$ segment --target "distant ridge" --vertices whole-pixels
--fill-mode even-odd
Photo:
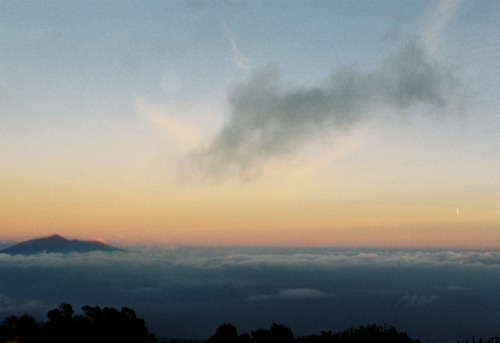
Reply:
[[[24,241],[13,246],[0,251],[2,253],[12,255],[36,255],[44,252],[49,253],[67,253],[78,252],[82,253],[94,251],[104,251],[108,252],[117,251],[125,251],[98,241],[91,241],[69,240],[59,235],[55,234],[50,236],[41,238]]]

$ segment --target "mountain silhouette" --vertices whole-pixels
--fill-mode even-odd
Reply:
[[[78,252],[82,253],[94,251],[105,251],[109,252],[116,251],[124,251],[124,250],[111,246],[99,241],[91,241],[69,240],[57,234],[46,237],[24,241],[13,246],[0,251],[2,253],[13,255],[32,255],[39,254],[44,252],[49,253],[67,253]]]

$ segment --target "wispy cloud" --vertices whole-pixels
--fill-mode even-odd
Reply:
[[[309,139],[324,134],[347,130],[362,120],[376,116],[376,109],[384,108],[396,110],[400,115],[407,115],[413,107],[418,105],[428,109],[444,111],[453,100],[457,82],[451,71],[428,56],[422,46],[417,41],[411,41],[395,54],[387,58],[375,72],[363,72],[354,67],[339,68],[323,83],[315,87],[290,89],[284,85],[277,68],[270,66],[253,74],[248,81],[233,89],[229,96],[231,115],[228,121],[206,149],[197,152],[193,155],[203,167],[212,172],[217,173],[233,168],[244,171],[258,162],[273,156],[292,152]]]
[[[424,295],[410,294],[408,293],[399,299],[398,304],[408,307],[420,307],[428,305],[434,303],[440,299],[438,296],[434,295]]]
[[[268,295],[257,295],[249,297],[249,300],[253,301],[276,299],[292,300],[307,299],[316,299],[325,298],[333,296],[333,295],[320,290],[309,288],[298,288],[294,289],[286,289],[278,291],[276,294]]]
[[[203,139],[203,136],[201,130],[191,123],[180,119],[179,117],[171,114],[165,110],[140,101],[136,103],[137,111],[145,118],[148,123],[152,124],[154,128],[158,130],[167,140],[181,150],[188,150],[198,146]]]
[[[227,38],[231,44],[231,46],[233,54],[232,59],[234,64],[239,68],[246,71],[250,69],[251,60],[247,57],[242,54],[238,48],[234,34],[229,29],[227,25],[224,25],[224,28],[225,34]]]
[[[435,55],[440,49],[445,38],[447,25],[454,19],[459,10],[461,0],[442,0],[433,8],[425,27],[422,36],[423,42],[431,55]]]
[[[22,311],[27,312],[25,311],[30,311],[41,308],[45,308],[48,306],[44,302],[37,300],[33,300],[25,298],[17,298],[11,297],[1,294],[0,295],[0,312],[9,312],[14,313]]]

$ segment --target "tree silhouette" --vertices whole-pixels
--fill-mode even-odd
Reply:
[[[29,343],[36,342],[39,332],[39,326],[34,317],[24,313],[21,317],[11,316],[5,318],[0,326],[0,342],[4,342],[19,336],[20,341],[24,343]]]
[[[48,321],[44,323],[37,323],[33,317],[26,314],[20,317],[10,316],[4,319],[0,326],[0,343],[18,338],[23,343],[60,343],[64,342],[81,343],[87,342],[104,343],[114,342],[125,343],[152,343],[156,341],[154,334],[148,334],[148,330],[143,319],[137,318],[134,310],[124,307],[120,311],[111,307],[104,308],[87,306],[82,307],[83,315],[75,315],[71,305],[63,303],[58,308],[48,311],[47,315]]]
[[[413,340],[404,332],[398,332],[393,326],[378,326],[376,325],[362,326],[358,328],[351,328],[334,334],[330,331],[324,331],[319,335],[314,335],[295,338],[291,329],[281,324],[273,323],[269,330],[262,328],[252,331],[250,335],[246,333],[238,336],[237,328],[231,324],[225,323],[219,327],[214,335],[210,337],[207,343],[310,343],[408,343],[420,343],[420,340]],[[486,343],[499,343],[489,341]]]
[[[20,341],[24,343],[31,343],[37,341],[37,337],[39,333],[39,327],[34,317],[27,314],[25,314],[18,318],[18,322],[17,325],[19,332]]]
[[[137,317],[135,311],[127,307],[122,307],[120,311],[112,307],[82,306],[82,314],[76,315],[71,305],[63,303],[55,309],[48,311],[47,315],[48,321],[44,323],[37,322],[34,317],[26,314],[19,317],[13,316],[6,317],[0,324],[0,343],[10,342],[33,343],[89,343],[156,343],[155,335],[149,333],[144,320]],[[224,323],[218,327],[214,334],[205,343],[420,343],[420,341],[411,339],[405,332],[398,332],[394,327],[386,325],[382,326],[371,325],[348,329],[340,332],[322,331],[320,335],[314,335],[295,338],[291,329],[281,324],[273,323],[270,329],[259,329],[239,335],[236,327],[229,323]],[[472,338],[472,343],[500,343],[500,337],[494,337],[486,340],[482,338]]]
[[[269,330],[261,329],[256,330],[251,332],[251,335],[256,343],[290,343],[294,341],[294,336],[291,329],[280,324],[273,323]]]
[[[49,320],[43,327],[41,340],[45,342],[61,343],[71,341],[75,336],[75,325],[73,318],[74,311],[71,304],[61,303],[58,308],[48,311],[47,316]],[[77,337],[74,341],[78,342],[80,341]]]
[[[227,323],[224,323],[218,327],[215,334],[208,339],[208,343],[236,343],[238,339],[238,332],[236,327],[231,324]]]
[[[48,317],[50,321],[57,322],[61,322],[65,321],[67,322],[72,320],[72,317],[74,313],[72,306],[72,305],[64,303],[61,303],[57,309],[50,310],[47,314],[47,318]]]
[[[296,340],[297,343],[376,343],[380,342],[389,343],[420,343],[420,340],[413,340],[404,332],[398,332],[393,326],[378,326],[374,324],[367,326],[361,326],[358,328],[351,328],[334,334],[330,331],[321,333],[321,335],[314,335],[306,337],[301,337]]]
[[[0,341],[5,341],[14,337],[19,336],[18,319],[16,316],[7,316],[2,322],[2,324],[0,328]]]

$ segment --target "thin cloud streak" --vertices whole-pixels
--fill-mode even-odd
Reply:
[[[263,295],[255,295],[248,298],[249,301],[260,301],[276,299],[288,300],[292,300],[309,299],[309,300],[316,299],[320,299],[332,297],[333,295],[317,289],[307,288],[297,288],[293,289],[284,289],[279,291],[275,294],[269,295],[261,294]]]
[[[0,293],[0,312],[20,312],[25,311],[23,312],[39,309],[45,308],[49,305],[41,301],[36,300],[32,300],[24,298],[19,298],[9,297],[4,295]]]
[[[321,85],[315,87],[291,89],[283,85],[282,78],[276,67],[269,66],[253,74],[248,81],[241,84],[230,92],[229,101],[231,112],[229,119],[208,147],[193,154],[196,160],[204,169],[216,174],[233,169],[244,172],[260,161],[276,156],[292,152],[308,140],[321,134],[325,135],[347,130],[361,121],[374,117],[377,109],[396,110],[400,116],[408,115],[413,107],[424,105],[424,110],[438,110],[442,114],[452,103],[457,84],[457,80],[449,69],[429,57],[422,46],[417,41],[411,41],[394,55],[387,58],[378,70],[371,72],[363,72],[354,67],[339,68]]]
[[[430,19],[422,36],[428,51],[433,56],[437,54],[442,45],[443,41],[445,41],[446,29],[448,25],[455,17],[459,11],[460,4],[460,0],[444,0],[439,3],[430,15]]]
[[[188,150],[200,144],[204,138],[200,129],[191,123],[182,120],[173,115],[169,114],[166,110],[138,101],[136,104],[137,110],[145,119],[149,123],[150,123],[167,139],[179,149],[184,149]]]
[[[408,293],[399,299],[398,304],[402,305],[406,307],[420,307],[424,306],[429,305],[436,302],[440,299],[439,296],[433,295],[426,295],[410,294]]]
[[[228,40],[230,41],[233,54],[232,59],[234,64],[239,68],[247,72],[250,68],[251,59],[247,57],[242,54],[238,48],[236,41],[233,34],[225,24],[224,26],[225,34]]]

